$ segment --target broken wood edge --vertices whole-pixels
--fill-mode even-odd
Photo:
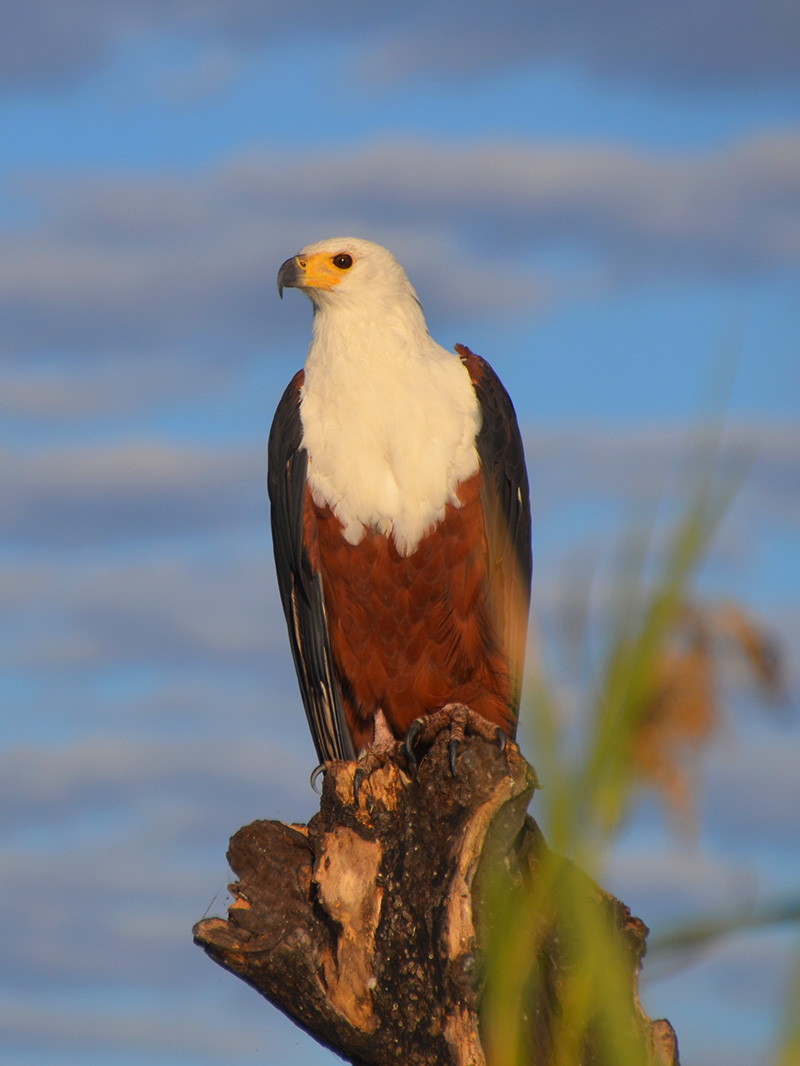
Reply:
[[[194,926],[195,941],[220,965],[243,978],[317,1040],[355,1063],[375,1066],[402,1061],[413,1066],[488,1066],[480,1032],[482,921],[479,898],[483,869],[512,857],[519,873],[522,834],[530,848],[548,847],[526,809],[537,783],[535,775],[512,743],[502,757],[486,743],[470,737],[460,758],[458,780],[448,778],[446,741],[436,741],[413,781],[394,763],[387,763],[364,781],[357,807],[353,802],[354,763],[333,763],[327,769],[320,810],[307,826],[270,822],[251,823],[232,838],[229,859],[239,881],[230,887],[234,897],[226,919],[208,917]],[[429,959],[421,959],[423,994],[430,998],[430,1033],[397,1025],[404,987],[385,987],[395,959],[381,954],[392,939],[391,924],[404,907],[422,907],[426,923],[437,930]],[[633,998],[654,1066],[677,1066],[676,1035],[666,1020],[649,1021],[639,1002],[637,986],[647,928],[620,903],[596,886],[612,907],[621,936],[631,937]],[[430,869],[445,858],[448,864],[438,903],[428,899],[425,884],[404,884],[386,864],[405,860],[404,849],[430,849]],[[457,828],[445,841],[429,838],[445,814]]]
[[[378,841],[368,841],[347,826],[337,826],[323,837],[322,854],[317,857],[313,869],[313,882],[316,886],[318,902],[341,929],[334,951],[326,951],[323,958],[324,982],[331,1004],[355,1028],[368,1033],[374,1032],[380,1023],[373,1010],[372,995],[376,980],[373,964],[375,936],[380,918],[384,890],[377,884],[383,851]]]
[[[532,770],[520,755],[518,747],[514,745],[508,748],[509,775],[501,779],[488,799],[475,810],[463,830],[460,843],[456,850],[457,860],[447,896],[445,928],[443,938],[446,955],[455,964],[464,955],[475,957],[478,951],[478,940],[475,923],[473,889],[474,880],[483,858],[487,839],[501,811],[513,801],[523,801],[510,833],[505,825],[502,838],[515,837],[524,821],[528,804],[538,783]],[[445,1030],[445,1037],[454,1049],[457,1066],[487,1066],[480,1035],[479,1003],[474,1003],[450,1014]],[[493,851],[498,851],[498,835],[495,830]]]

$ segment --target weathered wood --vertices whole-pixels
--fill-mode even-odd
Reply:
[[[413,779],[392,762],[380,768],[362,784],[358,806],[353,803],[354,763],[333,763],[325,777],[320,810],[305,827],[259,820],[234,835],[227,858],[237,877],[227,920],[208,918],[195,926],[195,939],[213,959],[248,982],[318,1040],[357,1064],[425,1066],[487,1066],[487,1056],[481,1040],[481,995],[485,974],[483,951],[492,927],[488,895],[496,895],[496,878],[490,873],[501,868],[510,892],[531,881],[548,849],[526,809],[537,783],[534,774],[513,743],[503,752],[475,737],[468,738],[459,757],[457,780],[448,772],[446,736],[435,742]],[[647,929],[623,906],[565,862],[565,876],[583,878],[587,895],[608,911],[609,920],[630,951],[630,1013],[654,1064],[677,1066],[677,1047],[669,1023],[648,1021],[637,1004],[636,985]],[[551,929],[539,965],[536,1002],[526,1011],[531,1062],[546,1064],[559,993],[569,962],[563,929]],[[601,1063],[588,1033],[580,1062]],[[492,892],[479,888],[492,880]]]

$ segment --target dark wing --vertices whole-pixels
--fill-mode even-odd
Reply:
[[[532,564],[529,488],[522,441],[513,405],[505,389],[490,365],[463,345],[455,346],[471,377],[482,413],[482,423],[476,444],[483,476],[481,493],[489,553],[489,596],[495,618],[499,620],[511,670],[513,711],[517,712],[519,706],[531,588]]]
[[[302,698],[318,757],[321,762],[355,758],[356,754],[346,723],[333,667],[321,577],[313,569],[304,537],[304,516],[306,493],[307,453],[301,446],[300,392],[304,378],[300,370],[288,386],[278,406],[270,433],[268,451],[268,489],[271,505],[271,525],[278,583]]]

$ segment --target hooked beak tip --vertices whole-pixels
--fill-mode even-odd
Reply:
[[[279,295],[282,298],[284,288],[289,287],[297,287],[302,278],[302,272],[296,257],[291,257],[282,264],[277,276],[277,283]]]

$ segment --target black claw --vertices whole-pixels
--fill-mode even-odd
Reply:
[[[404,745],[405,753],[412,773],[416,771],[418,767],[418,763],[413,750],[413,745],[414,741],[422,729],[422,722],[418,719],[412,723],[407,732]]]
[[[505,752],[508,736],[502,728],[498,727],[496,731],[496,736],[499,752],[501,754]]]
[[[460,742],[456,737],[449,742],[449,764],[451,773],[454,779],[457,777],[456,768],[456,763],[457,757],[460,747]]]
[[[321,790],[317,788],[317,781],[320,775],[324,775],[326,768],[324,763],[320,763],[312,772],[310,778],[311,787],[318,795],[321,794]]]

